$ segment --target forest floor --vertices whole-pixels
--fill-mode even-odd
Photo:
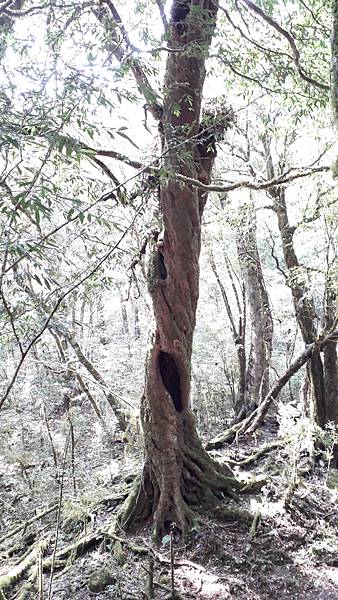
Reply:
[[[239,503],[224,498],[224,507],[234,510],[227,518],[198,517],[185,543],[173,541],[174,560],[172,564],[167,537],[159,548],[151,545],[149,528],[127,537],[121,532],[109,535],[109,528],[120,505],[127,494],[130,478],[115,477],[100,490],[100,497],[85,503],[81,497],[59,498],[41,518],[35,518],[37,513],[47,511],[47,506],[31,506],[19,519],[11,501],[12,490],[6,488],[6,477],[3,472],[1,503],[7,512],[0,535],[0,598],[8,600],[30,598],[66,600],[114,599],[125,600],[165,599],[170,597],[207,600],[265,600],[269,599],[338,600],[338,471],[328,469],[327,461],[318,454],[313,466],[298,436],[278,438],[274,425],[268,422],[255,438],[242,440],[213,453],[218,460],[230,460],[235,472],[244,477],[264,477],[265,484],[259,493],[241,495]],[[271,442],[272,446],[254,460],[244,461]],[[52,595],[49,591],[52,564]],[[172,566],[175,596],[172,596]],[[3,575],[10,575],[11,581],[5,579]],[[13,534],[16,525],[20,529]]]

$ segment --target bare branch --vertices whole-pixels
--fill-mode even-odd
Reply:
[[[322,166],[311,169],[303,168],[305,169],[296,171],[294,169],[271,180],[261,182],[245,180],[227,185],[206,185],[195,179],[178,174],[174,176],[181,181],[195,186],[207,191],[222,192],[222,193],[245,188],[255,190],[262,190],[281,185],[291,182],[297,179],[313,175],[317,173],[330,171],[331,167],[329,166]]]
[[[135,49],[130,40],[121,18],[114,4],[111,0],[100,0],[99,7],[93,7],[93,12],[100,23],[106,28],[108,24],[111,40],[108,50],[116,57],[121,64],[125,64],[129,67],[135,78],[139,91],[145,99],[148,107],[152,115],[156,121],[160,121],[162,117],[162,108],[159,102],[157,102],[158,95],[152,87],[147,76],[142,67],[140,61],[131,56]],[[122,42],[119,38],[116,31],[118,27],[122,35]]]
[[[321,172],[326,172],[330,170],[331,166],[320,166],[312,168],[305,167],[301,169],[289,169],[288,171],[266,181],[243,180],[226,185],[207,185],[193,178],[188,177],[178,173],[174,174],[168,173],[168,176],[174,177],[178,180],[207,191],[222,192],[232,191],[237,189],[246,188],[256,190],[262,190],[285,184],[291,182],[296,179],[303,178]],[[138,161],[132,160],[124,155],[114,151],[106,150],[96,150],[90,149],[99,156],[104,156],[113,158],[126,164],[134,168],[141,169],[145,172],[150,172],[163,174],[163,168],[152,166],[145,166]]]
[[[226,18],[235,30],[239,32],[241,36],[254,46],[264,53],[273,54],[280,56],[284,56],[292,60],[292,56],[290,54],[271,48],[263,46],[257,42],[257,41],[250,37],[243,31],[241,27],[234,22],[230,15],[230,14],[226,8],[222,6],[219,6],[220,10],[222,10],[226,17]]]

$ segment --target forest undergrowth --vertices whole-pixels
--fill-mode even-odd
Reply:
[[[2,475],[2,518],[0,538],[0,598],[8,600],[29,598],[60,599],[116,598],[122,600],[176,598],[196,598],[204,600],[292,598],[333,600],[338,598],[338,471],[329,468],[331,439],[329,431],[320,441],[319,449],[311,451],[316,434],[306,420],[288,421],[280,427],[274,419],[269,419],[255,437],[234,440],[230,445],[211,453],[217,460],[230,464],[239,479],[258,482],[259,492],[241,494],[238,501],[223,498],[214,514],[198,516],[186,540],[178,539],[174,527],[159,546],[152,545],[149,527],[128,536],[114,526],[115,518],[128,492],[137,468],[135,460],[131,462],[121,441],[116,439],[112,451],[118,469],[104,480],[93,479],[92,485],[70,492],[66,477],[60,476],[58,497],[43,502],[41,495],[32,495],[24,505],[17,496],[18,488]]]

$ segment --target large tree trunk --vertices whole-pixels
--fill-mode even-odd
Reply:
[[[326,402],[327,420],[332,421],[338,426],[338,367],[337,344],[335,340],[324,349],[325,398]],[[332,18],[331,59],[331,90],[333,114],[336,131],[338,135],[338,0],[332,0]],[[337,286],[331,277],[331,273],[329,273],[326,284],[325,313],[325,325],[328,329],[337,323]],[[337,443],[333,449],[333,456],[334,464],[338,469],[338,447]],[[337,155],[332,171],[335,178],[338,179],[338,157]]]
[[[332,85],[331,89],[333,113],[335,123],[337,132],[338,132],[338,0],[332,0],[332,12],[333,22],[331,44],[331,77]],[[337,159],[335,176],[338,177],[338,157]]]
[[[238,407],[238,416],[242,417],[247,415],[258,406],[269,390],[269,372],[272,350],[273,324],[269,301],[265,286],[261,263],[257,246],[256,233],[256,215],[254,209],[246,206],[242,211],[241,218],[241,224],[236,237],[238,255],[243,276],[246,283],[246,291],[251,320],[251,345],[248,360],[246,376],[246,386],[243,406]]]
[[[198,437],[190,404],[190,381],[192,345],[199,291],[199,258],[201,243],[201,219],[207,195],[200,193],[193,187],[177,183],[172,174],[168,182],[161,187],[161,202],[164,230],[163,238],[154,240],[148,278],[148,286],[152,299],[156,325],[146,363],[145,390],[141,405],[141,419],[144,437],[146,459],[141,482],[137,483],[121,515],[121,523],[125,526],[138,524],[148,517],[153,516],[154,534],[158,540],[173,522],[182,533],[192,519],[192,507],[203,505],[210,507],[226,494],[230,494],[234,483],[231,471],[218,465],[209,458]],[[177,0],[173,2],[170,27],[170,47],[185,47],[185,52],[169,53],[164,87],[166,91],[163,115],[163,131],[168,153],[165,165],[171,174],[177,172],[209,182],[215,154],[214,144],[210,145],[210,120],[208,124],[208,142],[204,144],[203,129],[200,123],[201,97],[205,73],[205,47],[210,44],[217,11],[217,3],[211,0],[183,2]],[[186,45],[191,43],[191,52],[186,52]]]

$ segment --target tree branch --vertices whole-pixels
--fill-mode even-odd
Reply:
[[[302,354],[293,362],[292,362],[287,370],[277,381],[272,387],[260,406],[248,418],[244,428],[241,426],[239,433],[246,433],[251,434],[259,427],[272,402],[278,395],[282,389],[291,378],[311,357],[314,351],[321,351],[324,347],[338,339],[338,331],[337,329],[321,338],[319,338],[314,342],[306,347]]]
[[[101,267],[119,246],[133,226],[138,216],[143,209],[144,205],[142,202],[142,204],[136,213],[128,226],[124,231],[116,243],[98,262],[88,273],[84,275],[59,297],[39,332],[35,335],[26,348],[22,353],[21,357],[16,367],[11,380],[6,389],[4,394],[0,400],[0,409],[1,409],[15,383],[22,366],[27,356],[46,330],[48,329],[52,319],[63,302],[69,295],[89,279],[94,273],[98,271]]]
[[[167,20],[164,8],[164,4],[163,4],[162,0],[156,0],[157,5],[159,9],[165,32],[169,31],[168,30],[168,20]]]
[[[222,192],[227,192],[242,188],[257,190],[267,189],[287,183],[297,179],[309,176],[321,172],[326,172],[330,170],[331,166],[319,166],[312,168],[305,167],[301,170],[291,169],[271,179],[260,182],[252,180],[244,180],[224,186],[218,185],[207,185],[193,178],[177,173],[174,174],[168,173],[169,176],[174,177],[178,180],[207,191]],[[89,148],[99,156],[104,156],[113,158],[137,169],[142,169],[146,172],[158,173],[163,175],[163,167],[147,166],[138,161],[132,160],[122,154],[115,151],[107,150],[97,150]]]
[[[107,24],[109,27],[109,31],[111,38],[108,49],[117,59],[120,63],[128,66],[133,74],[139,91],[145,99],[149,110],[156,121],[160,121],[162,117],[162,106],[157,101],[158,95],[152,87],[145,72],[141,65],[139,60],[134,58],[131,54],[135,50],[129,39],[128,34],[124,26],[121,18],[114,4],[111,0],[99,0],[99,8],[92,7],[93,12],[100,23],[107,29]],[[116,30],[117,25],[123,37],[125,48],[124,50],[122,46],[121,41],[118,37]]]
[[[289,32],[285,29],[275,20],[269,15],[263,11],[263,9],[258,6],[251,0],[239,0],[243,3],[252,11],[259,15],[263,20],[271,26],[288,41],[292,51],[293,59],[295,65],[298,73],[301,78],[305,81],[323,90],[328,91],[330,89],[329,85],[322,83],[315,79],[307,75],[303,69],[300,63],[300,54],[293,37]]]
[[[230,14],[226,8],[222,6],[219,6],[220,10],[225,14],[226,18],[235,30],[239,32],[241,36],[251,44],[257,48],[263,53],[274,54],[278,56],[284,56],[292,60],[292,56],[286,52],[280,51],[267,47],[261,45],[257,41],[250,37],[243,31],[241,27],[234,22],[231,17]]]
[[[140,176],[145,172],[147,172],[147,167],[143,167],[139,172],[132,176],[128,178],[110,191],[110,192],[104,194],[92,203],[79,212],[56,227],[43,236],[36,244],[40,246],[48,239],[57,233],[66,226],[71,223],[79,219],[80,215],[86,213],[97,205],[98,203],[107,201],[109,199],[115,197],[115,193],[128,183],[133,180]],[[5,273],[6,273],[12,270],[25,258],[31,253],[28,251],[23,254],[7,267],[6,266],[6,262],[3,263],[3,268],[0,274],[0,285]]]

